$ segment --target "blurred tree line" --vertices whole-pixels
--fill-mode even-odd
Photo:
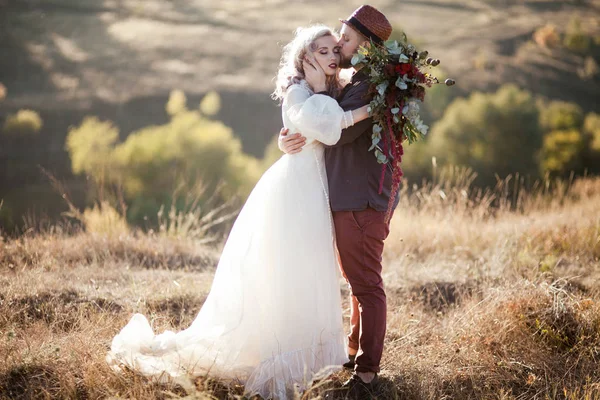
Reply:
[[[263,161],[243,152],[241,142],[229,127],[212,118],[220,109],[220,98],[216,92],[208,93],[196,109],[188,108],[185,93],[177,90],[172,92],[165,108],[170,120],[165,125],[149,126],[129,134],[126,140],[120,143],[118,129],[109,121],[101,121],[94,117],[88,117],[78,126],[71,129],[67,135],[66,147],[71,158],[73,173],[84,174],[92,179],[96,188],[111,186],[122,191],[127,207],[128,221],[139,224],[150,219],[150,224],[155,224],[160,207],[182,209],[190,195],[200,207],[209,200],[223,203],[235,196],[246,197],[266,167],[275,161],[271,157],[280,157],[282,153],[270,154]],[[181,191],[185,191],[185,196],[176,196]]]
[[[108,200],[114,204],[125,202],[127,221],[136,225],[156,226],[162,209],[184,209],[190,196],[196,197],[196,204],[204,207],[209,200],[221,204],[236,196],[241,200],[247,196],[262,173],[281,155],[275,137],[267,147],[262,160],[244,153],[241,143],[230,128],[213,118],[220,108],[220,98],[216,92],[207,93],[197,108],[189,108],[185,93],[173,90],[165,107],[170,120],[162,125],[148,126],[131,133],[120,143],[118,128],[111,122],[88,116],[80,125],[69,129],[65,145],[74,174],[86,176],[92,184],[88,196],[88,204],[97,204]],[[577,104],[544,100],[508,83],[492,93],[475,92],[466,98],[450,99],[447,87],[439,85],[429,92],[424,112],[435,121],[426,140],[408,147],[403,163],[406,177],[412,182],[433,178],[432,158],[439,165],[462,165],[471,167],[478,174],[477,185],[493,186],[499,178],[518,173],[534,180],[545,176],[568,177],[572,172],[579,175],[600,173],[600,115],[592,112],[586,115]],[[21,110],[6,118],[1,131],[5,152],[24,152],[44,123],[34,110]],[[36,165],[11,158],[14,174],[40,174]],[[0,210],[0,221],[5,225],[11,221],[10,208],[5,205]],[[114,197],[117,191],[123,198]],[[187,196],[176,196],[183,191]]]
[[[403,163],[406,176],[413,181],[432,177],[432,160],[435,156],[436,164],[445,164],[469,166],[478,173],[477,184],[481,186],[493,186],[499,178],[518,173],[534,180],[549,175],[553,177],[568,177],[572,172],[578,175],[600,173],[600,115],[592,112],[585,115],[578,104],[537,99],[530,93],[511,84],[506,84],[493,93],[474,92],[468,98],[457,98],[446,107],[441,119],[434,124],[427,139],[408,148]]]
[[[131,224],[156,226],[165,209],[175,212],[188,208],[190,196],[194,204],[204,208],[225,203],[236,197],[243,201],[265,169],[281,156],[275,137],[267,147],[262,159],[245,154],[239,139],[230,128],[214,118],[220,107],[220,96],[214,92],[207,94],[197,107],[189,107],[184,92],[173,91],[164,107],[169,120],[164,124],[144,127],[129,133],[123,141],[115,123],[90,116],[69,131],[65,143],[40,135],[44,122],[35,110],[23,109],[5,117],[0,125],[0,177],[9,184],[39,182],[41,172],[38,165],[55,166],[57,158],[43,158],[48,146],[53,145],[53,151],[65,149],[68,156],[61,166],[63,172],[69,170],[90,182],[86,202],[99,215],[98,224],[106,223],[101,215],[113,213],[118,207]],[[584,113],[580,105],[552,100],[507,83],[490,93],[473,92],[466,97],[452,98],[453,90],[439,84],[429,89],[423,109],[424,119],[433,122],[426,140],[407,147],[403,163],[406,180],[414,182],[433,178],[435,167],[448,165],[468,166],[477,173],[476,186],[494,186],[498,179],[518,173],[532,181],[548,176],[555,177],[600,173],[600,115],[596,112]],[[559,57],[575,57],[582,62],[576,74],[583,80],[596,80],[600,75],[598,60],[600,38],[584,31],[578,18],[574,16],[564,30],[546,23],[534,32],[531,40],[543,51],[558,51]],[[0,193],[0,228],[9,228],[20,223],[21,213],[12,210],[19,205],[19,197]],[[29,198],[42,195],[25,189],[19,195]],[[0,103],[6,94],[6,88],[0,84]],[[447,76],[439,68],[435,74],[442,80]]]

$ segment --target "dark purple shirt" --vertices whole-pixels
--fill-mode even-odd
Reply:
[[[387,211],[392,182],[390,169],[385,166],[385,176],[382,193],[378,194],[382,167],[377,161],[373,151],[369,151],[373,124],[372,118],[368,118],[342,131],[341,137],[337,144],[330,146],[325,146],[325,161],[329,187],[329,193],[332,211],[361,211],[370,207],[378,211]],[[344,89],[338,99],[339,104],[344,111],[354,110],[370,103],[372,97],[368,95],[369,81],[368,76],[360,71],[353,75],[351,82]],[[398,203],[398,198],[395,199],[394,209]]]

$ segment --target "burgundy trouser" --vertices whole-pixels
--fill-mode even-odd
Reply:
[[[385,240],[389,233],[389,224],[385,222],[385,213],[369,208],[363,211],[334,211],[333,215],[338,248],[344,274],[350,285],[352,294],[356,299],[351,298],[351,332],[348,338],[350,347],[359,351],[356,358],[356,364],[355,371],[360,372],[379,372],[386,329],[386,297],[381,275],[382,269],[382,254]]]

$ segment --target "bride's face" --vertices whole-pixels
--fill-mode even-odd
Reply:
[[[327,76],[332,76],[337,74],[340,61],[340,49],[338,45],[337,40],[334,36],[326,36],[315,40],[313,48],[317,49],[312,52],[312,54]]]

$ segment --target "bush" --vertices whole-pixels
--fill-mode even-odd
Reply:
[[[542,172],[560,176],[566,176],[572,172],[579,174],[587,171],[594,173],[600,172],[600,115],[591,112],[584,118],[583,112],[577,104],[556,101],[546,105],[542,105],[540,121],[545,130],[549,130],[545,135],[540,168]]]
[[[583,66],[577,70],[578,75],[583,79],[592,79],[596,77],[600,72],[600,67],[594,58],[590,56],[585,58]]]
[[[164,125],[146,127],[130,134],[124,142],[116,144],[118,132],[111,123],[91,118],[86,119],[81,126],[71,130],[67,138],[67,148],[71,157],[73,172],[77,174],[86,173],[95,178],[97,182],[107,182],[121,186],[130,206],[128,214],[131,220],[140,222],[147,216],[155,216],[162,205],[171,206],[173,194],[178,190],[193,192],[194,188],[203,187],[198,196],[213,192],[224,183],[218,194],[225,200],[236,195],[247,195],[257,180],[260,173],[259,161],[243,152],[240,140],[234,136],[232,130],[219,121],[209,120],[198,111],[187,110],[185,93],[174,90],[165,108],[172,119]],[[215,94],[210,94],[203,102],[204,113],[216,112]]]
[[[581,172],[582,168],[582,152],[584,149],[584,138],[580,130],[574,129],[562,130],[553,131],[545,135],[542,153],[542,163],[541,161],[542,172],[547,172],[553,175],[568,175],[572,171],[577,172]]]
[[[224,192],[232,195],[240,191],[247,195],[258,177],[259,169],[257,160],[243,153],[240,140],[236,138],[230,128],[218,121],[212,121],[202,117],[199,112],[184,110],[173,116],[170,122],[164,125],[147,127],[130,134],[125,142],[117,146],[114,151],[114,159],[125,190],[129,196],[148,195],[156,196],[160,193],[172,193],[178,186],[191,187],[200,180],[209,186],[215,187],[222,180],[228,185]]]
[[[76,174],[86,174],[102,182],[112,165],[112,153],[119,136],[119,130],[110,122],[104,122],[95,117],[86,117],[79,127],[71,128],[68,133],[65,147],[71,158],[72,171]]]
[[[81,221],[84,225],[86,232],[96,234],[112,237],[111,236],[127,235],[129,232],[129,227],[124,217],[106,201],[104,201],[99,204],[95,204],[92,208],[87,208],[81,216]]]
[[[37,133],[41,130],[43,123],[41,118],[38,113],[32,110],[23,109],[14,114],[8,116],[4,124],[3,129],[4,133],[10,135],[24,135]]]
[[[540,103],[540,126],[546,131],[577,129],[581,129],[583,122],[584,114],[581,108],[577,104],[560,101],[553,101],[549,103]]]
[[[586,143],[586,151],[584,154],[584,163],[586,170],[592,173],[599,174],[600,172],[600,115],[596,113],[589,113],[586,117],[584,122],[583,131]]]
[[[581,23],[580,19],[575,15],[570,21],[567,27],[564,39],[563,40],[563,45],[568,49],[575,52],[582,53],[587,53],[591,46],[592,42],[591,37],[584,32],[581,28]]]
[[[475,92],[468,98],[459,98],[452,102],[445,112],[441,120],[433,126],[430,140],[433,154],[438,160],[449,164],[470,166],[479,174],[478,183],[485,185],[494,185],[496,180],[495,175],[506,176],[517,172],[536,176],[538,172],[537,154],[543,143],[538,121],[539,114],[534,100],[530,93],[520,89],[513,85],[505,85],[496,92],[489,94]]]
[[[589,149],[595,152],[600,152],[600,115],[596,113],[589,113],[586,117],[583,126],[584,133],[589,137],[590,144]]]
[[[213,116],[217,114],[220,110],[221,106],[221,100],[219,95],[216,91],[211,91],[205,95],[200,104],[200,110],[203,115],[208,116]]]

